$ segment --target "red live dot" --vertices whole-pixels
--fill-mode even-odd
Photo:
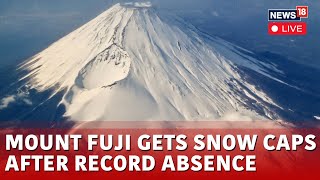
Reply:
[[[275,33],[278,32],[279,28],[277,25],[273,25],[272,27],[271,25],[271,31]]]

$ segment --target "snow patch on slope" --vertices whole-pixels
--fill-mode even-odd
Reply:
[[[79,74],[76,80],[76,84],[81,87],[87,89],[92,89],[96,88],[109,86],[123,79],[128,76],[131,61],[128,54],[123,50],[119,46],[113,45],[98,55],[92,60],[82,69],[81,69]]]

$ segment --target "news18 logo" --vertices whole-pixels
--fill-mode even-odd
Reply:
[[[309,14],[308,10],[308,6],[297,6],[296,9],[269,9],[268,12],[269,23],[268,26],[268,31],[270,35],[306,35],[307,33],[307,26],[306,22],[302,22],[302,19],[304,19],[308,18]]]

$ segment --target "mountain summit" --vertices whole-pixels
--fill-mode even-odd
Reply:
[[[29,72],[24,78],[28,80],[28,86],[36,89],[41,92],[50,89],[54,89],[54,93],[64,92],[60,104],[65,107],[64,116],[74,120],[197,120],[232,118],[234,114],[257,119],[265,118],[272,119],[278,118],[275,109],[282,109],[270,97],[250,81],[250,76],[244,73],[243,69],[249,69],[274,81],[279,81],[272,74],[281,72],[271,64],[264,63],[254,58],[253,53],[218,38],[209,36],[176,15],[153,8],[151,3],[123,3],[115,5],[94,19],[58,41],[23,64],[21,68]]]

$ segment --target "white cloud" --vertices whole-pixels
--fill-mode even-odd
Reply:
[[[15,97],[13,94],[12,96],[8,96],[2,99],[1,102],[0,106],[0,110],[2,110],[8,107],[10,103],[16,102],[15,101]]]
[[[14,103],[18,101],[30,106],[32,105],[32,101],[28,98],[28,92],[18,91],[18,93],[14,95],[7,96],[1,100],[0,105],[0,110],[2,110],[8,108],[10,104]]]

